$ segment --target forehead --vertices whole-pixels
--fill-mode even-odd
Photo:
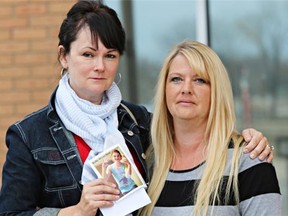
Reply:
[[[175,73],[191,73],[196,74],[193,71],[193,70],[186,57],[182,54],[177,54],[171,61],[171,63],[169,69],[168,74]]]
[[[210,76],[209,72],[206,68],[206,64],[204,59],[200,56],[196,54],[187,52],[189,53],[185,53],[185,55],[181,53],[177,54],[171,61],[170,66],[168,69],[167,75],[172,74],[190,75],[195,77],[196,76],[202,77],[204,79],[208,81],[210,81]]]
[[[81,28],[77,34],[76,40],[74,42],[78,43],[80,42],[82,44],[90,44],[91,46],[92,42],[91,32],[88,26],[83,26],[85,27]]]
[[[91,32],[88,26],[84,26],[86,27],[81,28],[78,33],[76,39],[76,40],[71,43],[71,50],[75,49],[73,51],[80,50],[87,48],[93,48],[93,49],[105,52],[111,51],[111,49],[106,48],[100,39],[99,37],[97,40],[98,41],[94,41],[92,37]]]

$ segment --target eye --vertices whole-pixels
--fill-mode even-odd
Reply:
[[[108,51],[105,56],[105,58],[110,59],[115,59],[119,57],[120,55],[118,51],[119,50],[114,49],[116,50],[113,49],[113,50]]]
[[[82,56],[89,58],[93,58],[94,55],[88,52],[86,52],[82,54],[84,55]]]
[[[195,82],[200,84],[204,84],[208,83],[205,79],[201,78],[195,78],[194,80]]]
[[[170,82],[177,83],[181,82],[182,81],[184,80],[180,77],[171,77],[170,80]]]
[[[107,54],[106,57],[110,59],[113,59],[117,57],[116,55],[112,54]]]

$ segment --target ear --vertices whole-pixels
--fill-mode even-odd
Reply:
[[[61,46],[58,46],[58,57],[59,61],[64,69],[67,69],[68,68],[68,64],[67,62],[65,48],[64,49],[63,45],[59,45]]]

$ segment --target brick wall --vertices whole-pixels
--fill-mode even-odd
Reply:
[[[5,134],[8,126],[16,121],[21,119],[26,115],[46,105],[53,90],[58,83],[61,68],[58,63],[57,58],[58,31],[62,21],[70,7],[77,1],[75,0],[0,0],[1,7],[0,8],[0,177],[2,180],[2,169],[7,149],[5,143]]]

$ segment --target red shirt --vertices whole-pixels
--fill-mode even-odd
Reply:
[[[91,149],[82,138],[74,134],[74,138],[79,152],[82,162],[84,163]]]

